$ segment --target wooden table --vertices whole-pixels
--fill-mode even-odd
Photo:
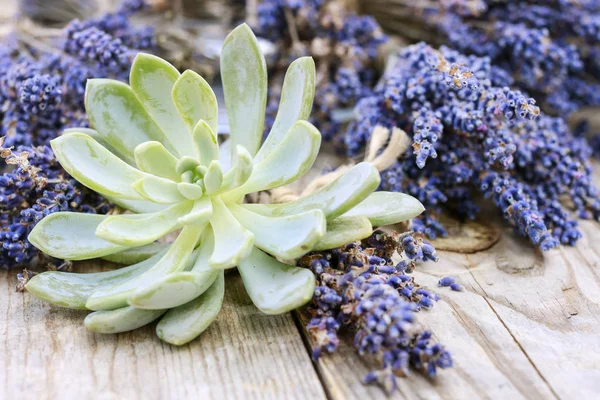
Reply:
[[[84,312],[61,309],[15,290],[15,271],[1,273],[0,284],[0,399],[232,399],[249,398],[272,399],[368,399],[387,398],[378,387],[361,385],[360,379],[372,366],[358,356],[346,340],[336,354],[325,356],[316,363],[311,362],[308,340],[297,315],[266,316],[257,311],[246,294],[237,273],[228,274],[224,307],[215,323],[198,339],[180,348],[162,342],[154,335],[154,326],[116,335],[91,334],[83,325]],[[600,223],[581,222],[585,236],[575,248],[564,247],[542,255],[507,230],[499,242],[489,250],[471,254],[440,252],[440,263],[422,265],[415,275],[416,281],[436,291],[442,298],[432,310],[419,312],[419,320],[434,331],[435,337],[451,350],[455,361],[454,368],[442,371],[436,380],[427,380],[416,373],[400,381],[400,390],[391,398],[504,399],[597,399],[600,389]],[[440,276],[455,275],[467,290],[461,293],[435,287]],[[86,272],[105,270],[109,264],[80,263],[77,268]]]

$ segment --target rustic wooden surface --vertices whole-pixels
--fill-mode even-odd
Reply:
[[[361,385],[360,378],[374,365],[357,356],[347,339],[336,353],[311,364],[305,333],[290,315],[264,317],[253,307],[236,273],[228,276],[224,307],[216,322],[198,340],[179,348],[162,343],[154,334],[154,326],[119,335],[104,335],[87,332],[82,323],[85,312],[66,310],[46,304],[25,293],[16,293],[15,271],[2,274],[0,281],[0,360],[0,399],[68,399],[72,398],[127,399],[213,398],[220,399],[258,398],[273,399],[304,398],[358,399],[387,397],[378,387]],[[488,250],[472,254],[440,252],[440,263],[423,265],[415,274],[416,281],[440,294],[442,299],[432,310],[419,312],[420,323],[433,330],[435,337],[452,351],[455,361],[454,369],[442,371],[433,381],[414,374],[400,381],[400,391],[391,398],[426,399],[438,398],[457,399],[590,399],[600,394],[600,249],[595,243],[600,235],[600,224],[593,222],[581,222],[584,237],[574,249],[565,247],[541,255],[507,229],[498,243]],[[466,287],[463,293],[435,287],[440,276],[453,275]],[[82,273],[106,269],[105,265],[79,264]]]

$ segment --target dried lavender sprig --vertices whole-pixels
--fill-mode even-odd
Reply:
[[[550,117],[541,113],[533,100],[523,93],[497,84],[505,81],[504,75],[491,65],[489,58],[467,57],[443,46],[439,52],[424,44],[417,44],[401,51],[396,62],[373,95],[362,99],[356,107],[357,120],[350,127],[345,137],[346,151],[352,156],[362,151],[376,125],[400,127],[413,137],[413,149],[398,160],[397,164],[382,174],[382,189],[408,192],[426,205],[427,212],[414,222],[413,228],[432,237],[445,234],[445,230],[436,218],[444,204],[453,204],[462,217],[473,218],[478,212],[476,197],[477,192],[491,198],[509,222],[535,245],[546,251],[560,243],[572,245],[581,237],[576,221],[558,199],[562,193],[570,193],[577,217],[598,219],[600,215],[599,192],[591,182],[590,149],[582,138],[573,137],[563,119]]]
[[[379,230],[359,243],[351,243],[341,248],[308,254],[298,261],[298,265],[311,269],[315,274],[318,282],[310,309],[313,317],[306,327],[316,344],[312,355],[316,360],[324,352],[333,353],[339,345],[338,333],[342,329],[355,330],[354,345],[360,354],[369,354],[378,357],[383,367],[364,376],[364,383],[380,383],[389,393],[397,388],[396,376],[407,376],[411,367],[431,377],[436,376],[438,368],[447,368],[452,366],[451,354],[441,344],[431,343],[431,332],[421,329],[416,323],[416,310],[431,308],[439,298],[433,293],[419,286],[408,273],[413,270],[417,261],[438,260],[434,247],[421,238],[410,232],[399,235],[395,233],[391,235]],[[391,259],[394,255],[402,257],[397,264]]]

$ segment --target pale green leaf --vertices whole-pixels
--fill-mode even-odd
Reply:
[[[211,195],[215,193],[221,186],[223,182],[223,173],[217,160],[213,160],[210,164],[206,173],[203,180],[205,189],[207,195]]]
[[[126,163],[110,152],[89,136],[81,133],[69,133],[52,140],[51,145],[55,155],[63,168],[80,183],[101,194],[132,200],[144,200],[132,187],[133,183],[147,175]]]
[[[119,264],[130,265],[139,263],[148,259],[161,252],[166,250],[170,245],[165,243],[152,242],[143,246],[136,247],[127,249],[123,251],[105,256],[101,257],[104,260]]]
[[[148,309],[157,309],[172,308],[185,304],[199,296],[210,287],[217,276],[220,272],[210,267],[208,261],[214,249],[214,238],[210,227],[208,227],[202,237],[200,246],[192,271],[177,272],[164,276],[160,278],[148,285],[141,287],[131,294],[128,300],[129,305],[139,308]]]
[[[228,207],[237,220],[246,228],[254,234],[256,246],[277,257],[288,260],[297,258],[310,251],[325,233],[327,225],[323,212],[317,209],[311,210],[298,214],[280,217],[268,217],[254,213],[243,207],[231,202]]]
[[[186,200],[186,197],[181,194],[178,188],[178,184],[170,180],[151,175],[146,175],[132,184],[133,190],[145,199],[161,204],[172,204]]]
[[[140,246],[156,241],[168,233],[179,228],[178,219],[187,214],[192,208],[193,203],[190,201],[185,201],[174,205],[158,213],[141,215],[137,218],[132,219],[129,215],[118,215],[110,216],[100,223],[95,233],[98,237],[114,243],[126,246]]]
[[[179,113],[171,97],[174,85],[180,76],[176,68],[166,61],[156,56],[138,52],[132,64],[130,74],[130,84],[133,91],[150,116],[160,128],[179,156],[195,156],[190,132]]]
[[[373,228],[369,220],[365,217],[356,216],[350,217],[343,216],[327,221],[327,230],[325,234],[316,244],[312,250],[316,251],[336,248],[355,241],[363,239],[371,235]]]
[[[202,197],[194,202],[194,204],[190,212],[183,216],[178,219],[178,224],[182,226],[190,224],[202,224],[208,221],[208,220],[212,215],[213,212],[211,199],[207,197]]]
[[[378,187],[380,180],[379,171],[369,163],[363,162],[353,167],[341,176],[309,195],[300,198],[291,202],[280,204],[246,204],[245,207],[254,212],[269,216],[280,216],[300,213],[312,209],[321,209],[329,220],[337,217],[345,213],[366,198]]]
[[[265,59],[261,53],[256,38],[248,25],[242,24],[233,30],[226,38],[223,45],[220,58],[220,69],[233,149],[238,145],[242,145],[254,156],[258,150],[262,139],[267,96],[267,71]]]
[[[131,266],[104,272],[86,274],[54,271],[50,271],[38,274],[31,278],[25,286],[28,292],[41,299],[61,307],[77,309],[86,309],[85,304],[90,295],[95,291],[117,285],[138,276],[153,267],[162,257],[167,250],[166,248],[151,257]]]
[[[49,215],[41,220],[34,228],[28,237],[29,242],[43,252],[53,257],[70,260],[80,260],[96,258],[119,252],[129,248],[105,240],[95,235],[95,231],[100,223],[109,217],[102,215],[68,212],[58,212]]]
[[[374,192],[361,202],[344,214],[343,216],[362,216],[367,217],[374,226],[381,226],[406,221],[421,214],[425,209],[419,200],[409,195],[401,193],[383,192]]]
[[[219,160],[219,147],[216,134],[204,120],[200,120],[193,129],[193,138],[195,147],[202,165],[208,166],[212,160]]]
[[[115,204],[124,209],[129,210],[136,213],[153,213],[161,211],[165,209],[170,205],[166,204],[160,204],[156,203],[146,200],[131,200],[123,199],[116,197],[104,195],[105,198]]]
[[[239,223],[224,204],[221,199],[217,197],[212,197],[213,215],[210,222],[215,238],[215,245],[213,253],[209,260],[209,264],[214,268],[221,269],[230,268],[235,266],[250,253],[254,242],[254,235]]]
[[[228,172],[232,165],[232,160],[234,156],[233,151],[232,145],[232,141],[228,138],[220,144],[219,149],[219,161],[221,165],[223,172]],[[237,146],[234,148],[238,148]]]
[[[216,318],[222,306],[225,286],[224,281],[224,274],[221,270],[213,282],[209,289],[205,291],[202,295],[191,301],[174,309],[169,310],[157,325],[156,330],[157,336],[168,343],[175,345],[182,345],[189,342],[199,336],[203,331],[207,329]]]
[[[218,105],[216,97],[210,85],[198,74],[190,70],[186,70],[175,83],[172,93],[172,99],[180,114],[189,129],[192,130],[200,120],[206,121],[211,128],[213,132],[217,133],[218,121]]]
[[[201,186],[197,184],[193,183],[183,182],[177,183],[177,189],[181,195],[190,200],[196,200],[202,197],[204,192]]]
[[[127,298],[138,288],[143,287],[168,274],[184,270],[189,262],[195,246],[205,226],[185,226],[166,254],[151,268],[145,272],[125,282],[106,288],[95,291],[88,299],[86,303],[86,308],[94,310],[111,310],[127,306]]]
[[[297,120],[308,120],[312,108],[315,91],[315,65],[312,57],[300,57],[290,64],[285,76],[281,93],[279,106],[275,120],[269,134],[260,149],[255,158],[255,162],[259,162],[269,155],[279,144],[284,138],[286,134]]]
[[[267,314],[278,314],[288,312],[305,304],[312,299],[315,287],[315,277],[310,270],[282,263],[254,247],[250,255],[240,262],[238,268],[248,294],[257,308]]]
[[[96,333],[111,334],[134,330],[146,325],[157,319],[168,310],[143,310],[127,306],[114,310],[98,311],[88,314],[84,320],[84,324],[86,328]]]
[[[178,160],[160,143],[155,141],[151,141],[140,144],[136,147],[134,153],[136,164],[140,170],[151,174],[178,182],[180,179],[180,175],[176,173],[176,167]]]
[[[253,171],[253,162],[252,157],[248,151],[239,144],[236,149],[236,153],[234,157],[234,162],[230,169],[225,173],[221,187],[216,193],[222,193],[242,185],[249,179]]]
[[[251,176],[241,187],[233,190],[227,194],[227,199],[233,200],[237,197],[249,193],[278,187],[294,181],[305,174],[312,166],[318,154],[321,141],[321,133],[307,121],[297,121],[288,132],[282,142],[263,160],[255,165]]]
[[[86,111],[92,125],[104,139],[108,143],[119,152],[119,156],[133,164],[134,160],[133,151],[139,144],[148,141],[157,141],[163,143],[172,153],[174,149],[167,142],[163,132],[157,124],[151,118],[128,85],[118,81],[107,79],[89,79],[86,86],[85,103]]]

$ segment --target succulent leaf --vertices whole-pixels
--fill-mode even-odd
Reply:
[[[125,307],[113,310],[98,311],[88,314],[84,320],[85,327],[94,332],[107,334],[110,333],[117,333],[130,331],[141,327],[150,323],[160,317],[167,310],[145,310],[127,306]]]
[[[144,261],[163,251],[166,251],[169,246],[167,243],[162,243],[154,242],[143,246],[127,249],[120,252],[100,257],[104,260],[118,264],[131,265]]]
[[[100,223],[110,217],[105,215],[88,214],[69,212],[57,212],[45,217],[37,224],[27,238],[32,244],[45,253],[53,257],[70,260],[82,260],[95,258],[117,253],[124,250],[128,247],[105,240],[95,235],[95,231]]]
[[[128,300],[129,305],[139,308],[146,309],[160,309],[177,307],[186,303],[198,297],[209,288],[220,273],[219,271],[210,267],[208,260],[212,253],[214,248],[214,239],[211,228],[207,228],[203,234],[202,239],[194,265],[191,271],[175,272],[158,279],[149,285],[141,287],[131,294]]]
[[[341,176],[309,195],[287,203],[279,204],[248,204],[243,206],[250,210],[266,216],[279,216],[296,214],[313,209],[321,209],[324,213],[328,220],[335,218],[347,212],[354,206],[363,200],[378,187],[380,180],[378,171],[369,163],[364,162],[356,165]]]
[[[183,120],[171,97],[175,82],[179,79],[180,75],[176,68],[166,61],[150,54],[138,53],[133,62],[130,72],[130,84],[133,91],[140,102],[149,115],[162,131],[169,142],[180,156],[195,156],[195,150],[193,146],[190,131]]]
[[[254,234],[255,245],[270,254],[286,260],[291,260],[299,257],[314,247],[326,232],[327,223],[322,210],[314,209],[298,214],[276,217],[269,217],[254,213],[237,204],[229,204],[229,209],[238,221]]]
[[[134,182],[131,187],[141,196],[145,199],[160,204],[171,204],[180,202],[187,199],[180,191],[177,183],[167,179],[152,175],[147,175]]]
[[[198,74],[190,70],[186,70],[175,83],[172,90],[172,99],[180,114],[191,132],[201,119],[206,122],[210,127],[213,133],[217,134],[218,122],[218,105],[216,97],[210,85]]]
[[[281,186],[296,180],[307,172],[312,166],[318,154],[321,142],[321,134],[313,125],[306,121],[299,121],[294,124],[280,144],[265,158],[260,162],[255,164],[251,175],[247,181],[241,186],[227,194],[227,198],[232,200],[239,196],[249,193]]]
[[[86,303],[86,308],[94,310],[110,310],[127,306],[127,298],[138,288],[147,285],[168,274],[184,270],[192,254],[193,249],[201,234],[205,227],[189,225],[184,228],[166,253],[152,268],[128,281],[107,288],[103,288],[94,292],[88,299]]]
[[[213,212],[214,217],[209,220],[215,237],[215,245],[213,253],[209,260],[210,266],[217,269],[223,269],[235,267],[244,258],[250,253],[254,242],[254,235],[240,224],[219,197],[212,198]]]
[[[372,225],[368,218],[360,216],[356,216],[350,217],[343,216],[327,221],[327,230],[325,234],[318,243],[312,248],[316,251],[336,248],[355,241],[368,237],[373,231]]]
[[[132,218],[128,215],[120,215],[110,216],[100,223],[95,233],[96,236],[116,244],[132,247],[145,245],[159,239],[168,233],[175,230],[179,227],[178,219],[188,214],[194,204],[190,201],[176,204],[160,212],[152,214],[137,215],[142,218]]]
[[[361,202],[343,215],[344,217],[361,216],[367,217],[374,226],[380,226],[392,224],[405,221],[420,215],[425,209],[419,200],[411,196],[402,193],[380,192],[374,192]]]
[[[202,165],[208,166],[212,160],[219,160],[219,148],[216,133],[208,124],[206,121],[200,119],[193,129],[193,139],[196,150],[199,156],[199,159]]]
[[[220,271],[209,289],[205,291],[202,295],[191,301],[178,307],[169,310],[157,325],[156,330],[157,336],[168,343],[175,345],[182,345],[194,339],[202,333],[216,318],[222,306],[225,286],[224,279],[224,273]]]
[[[310,57],[302,57],[291,63],[285,75],[278,111],[272,127],[265,141],[256,155],[255,162],[260,162],[274,150],[284,138],[295,122],[299,120],[308,120],[312,108],[315,91],[315,65],[314,60]]]
[[[124,83],[108,79],[89,79],[86,86],[85,103],[86,111],[92,125],[108,144],[119,152],[120,156],[133,164],[134,158],[133,153],[135,148],[141,143],[149,141],[157,141],[163,143],[173,154],[177,154],[167,141],[164,134],[157,124],[153,121],[135,95],[132,89]]]
[[[238,268],[247,291],[255,306],[266,314],[278,314],[290,311],[306,303],[312,298],[315,286],[315,278],[310,270],[285,264],[266,254],[255,246],[250,255],[241,261]]]
[[[147,175],[121,160],[89,136],[82,133],[70,133],[51,140],[51,146],[62,167],[72,176],[85,186],[101,194],[118,197],[123,199],[144,200],[132,187],[133,183]]]
[[[182,226],[193,224],[200,225],[198,224],[203,224],[209,220],[213,212],[211,199],[207,197],[203,197],[195,201],[193,206],[190,212],[183,216],[178,219],[178,224]]]
[[[50,271],[36,275],[27,283],[26,288],[30,293],[41,299],[61,307],[76,309],[86,309],[86,302],[90,295],[95,291],[117,285],[140,275],[148,270],[157,263],[167,250],[163,249],[162,251],[145,260],[128,267],[105,272],[85,274],[74,273],[55,271]]]
[[[175,157],[159,142],[152,141],[148,142],[142,143],[135,148],[134,153],[135,161],[137,166],[140,170],[156,176],[172,180],[176,182],[180,181],[180,174],[176,174],[176,167],[178,159]]]
[[[261,52],[256,38],[248,25],[242,24],[233,30],[227,37],[224,42],[221,54],[220,63],[223,88],[232,141],[232,150],[237,145],[242,145],[253,155],[257,154],[262,138],[267,96],[267,73],[266,62]]]

